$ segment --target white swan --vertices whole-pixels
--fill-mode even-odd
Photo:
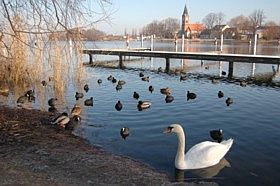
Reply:
[[[209,167],[218,164],[220,161],[225,155],[228,152],[232,145],[234,139],[230,139],[223,141],[220,143],[213,142],[207,141],[196,144],[196,145],[189,149],[189,150],[185,155],[185,136],[184,131],[181,125],[179,124],[173,124],[171,125],[165,129],[165,133],[169,133],[173,132],[177,134],[178,138],[178,148],[177,153],[175,159],[175,166],[176,168],[181,170],[192,169],[199,169]]]

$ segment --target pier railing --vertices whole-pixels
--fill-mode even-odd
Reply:
[[[82,50],[83,53],[89,55],[89,62],[93,64],[92,55],[112,55],[119,56],[119,67],[124,69],[123,58],[125,56],[151,57],[158,58],[166,58],[166,71],[170,71],[170,58],[179,59],[185,59],[202,60],[221,61],[225,61],[229,62],[228,76],[232,76],[233,72],[233,63],[236,62],[254,63],[271,64],[280,64],[280,56],[258,55],[236,54],[228,54],[217,52],[218,53],[195,52],[182,52],[160,51],[151,51],[146,48],[141,48],[137,49],[86,49]]]

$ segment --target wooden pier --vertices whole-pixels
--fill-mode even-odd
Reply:
[[[271,64],[280,64],[280,56],[258,55],[235,54],[216,53],[196,52],[181,52],[159,51],[147,51],[148,49],[141,48],[139,49],[84,49],[82,52],[89,55],[90,63],[93,63],[92,59],[92,55],[112,55],[119,56],[119,67],[124,69],[123,61],[123,57],[126,56],[150,57],[161,58],[166,58],[166,71],[170,71],[170,58],[179,59],[190,59],[202,61],[201,60],[221,61],[225,61],[229,62],[229,75],[233,73],[233,63],[236,62],[254,63]]]

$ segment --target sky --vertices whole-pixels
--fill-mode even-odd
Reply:
[[[155,20],[159,21],[170,17],[179,19],[181,22],[181,17],[186,3],[188,10],[191,22],[195,23],[198,22],[202,22],[202,20],[207,14],[212,12],[215,13],[221,12],[225,14],[225,20],[228,21],[232,18],[241,15],[248,16],[255,10],[260,9],[264,11],[266,17],[265,21],[274,21],[278,24],[280,24],[280,0],[112,0],[112,4],[109,8],[111,13],[109,19],[100,22],[96,24],[96,28],[103,31],[108,34],[123,34],[126,28],[128,33],[131,33],[132,29],[139,29]]]

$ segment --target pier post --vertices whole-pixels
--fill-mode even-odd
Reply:
[[[124,68],[123,59],[122,61],[123,56],[121,55],[119,55],[119,67],[120,69],[124,69]]]
[[[259,34],[255,33],[254,42],[254,55],[256,55],[257,47],[257,39],[258,35]]]
[[[165,71],[168,73],[170,70],[170,58],[166,58],[166,67]]]
[[[224,36],[222,32],[221,37],[221,42],[220,51],[222,54],[223,50],[223,44]]]
[[[151,37],[151,47],[150,45],[151,51],[153,51],[154,37],[154,35],[149,36]]]
[[[182,34],[182,40],[181,45],[182,43],[181,50],[183,52],[184,52],[184,48],[185,44],[184,40],[185,40],[184,34]],[[184,62],[182,58],[181,60],[181,66],[183,69],[183,62]]]
[[[233,61],[229,61],[228,70],[228,78],[232,78],[233,76],[233,63],[234,65]]]
[[[89,54],[89,64],[93,64],[92,54]]]
[[[144,38],[142,33],[141,38],[141,48],[145,47],[144,46],[144,41],[143,43]]]

